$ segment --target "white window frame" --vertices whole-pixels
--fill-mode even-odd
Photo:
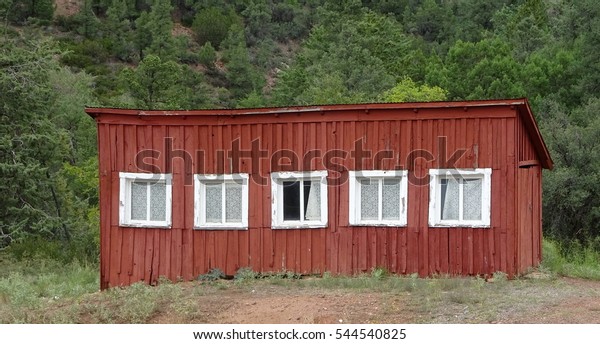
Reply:
[[[328,207],[327,178],[328,172],[325,170],[318,171],[298,172],[271,172],[271,209],[272,215],[271,228],[276,229],[309,228],[325,228],[328,224]],[[297,221],[283,220],[283,181],[306,181],[319,182],[320,190],[320,212],[321,216],[320,220],[307,220],[301,219]],[[303,196],[303,189],[301,186],[300,190],[301,200]],[[301,215],[303,208],[303,202],[300,202],[301,206]]]
[[[405,170],[364,170],[360,171],[349,171],[349,223],[353,226],[391,226],[402,227],[407,225],[407,206],[408,172]],[[378,220],[365,220],[361,219],[361,194],[360,179],[370,179],[373,181],[378,181]],[[387,220],[383,219],[383,191],[382,184],[385,179],[397,179],[400,178],[400,201],[398,205],[400,216],[398,220]]]
[[[125,172],[119,172],[120,181],[119,204],[119,225],[125,227],[165,228],[170,228],[172,222],[171,218],[172,210],[172,174],[135,173]],[[135,220],[131,219],[131,186],[135,181],[152,182],[156,182],[165,183],[166,188],[165,203],[165,221]],[[147,212],[150,212],[150,197],[147,197]]]
[[[429,221],[429,227],[472,227],[489,228],[491,215],[491,182],[492,168],[479,168],[475,169],[429,169],[430,179]],[[461,178],[465,179],[482,178],[481,220],[462,220],[463,213],[464,209],[463,204],[463,184],[459,182],[459,220],[441,220],[441,187],[440,180],[443,178]]]
[[[244,173],[237,174],[223,174],[219,175],[213,174],[194,174],[194,229],[227,229],[248,230],[248,224],[249,175]],[[221,222],[207,222],[206,217],[206,187],[207,183],[214,183],[216,182],[221,183],[222,189],[222,201],[221,210],[222,218]],[[241,215],[241,222],[226,222],[226,204],[225,189],[226,185],[232,183],[240,184],[242,186]]]

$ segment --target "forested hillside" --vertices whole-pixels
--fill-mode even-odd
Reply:
[[[528,97],[555,162],[555,169],[544,173],[544,234],[568,245],[585,245],[600,250],[600,71],[600,2],[589,0],[509,0],[489,1],[467,0],[351,0],[339,1],[309,0],[54,0],[0,0],[0,250],[7,250],[19,258],[35,255],[68,261],[74,258],[95,261],[98,253],[98,215],[96,135],[94,122],[83,113],[84,105],[120,107],[185,109],[393,101],[448,100]]]

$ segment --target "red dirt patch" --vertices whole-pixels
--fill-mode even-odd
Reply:
[[[55,0],[55,16],[63,16],[68,17],[73,15],[79,13],[81,6],[81,0]]]
[[[261,293],[251,292],[247,294],[237,295],[233,298],[224,297],[224,301],[230,305],[210,319],[211,322],[220,323],[357,323],[379,323],[383,322],[398,323],[411,322],[412,312],[401,312],[400,299],[389,300],[395,309],[393,316],[383,317],[384,310],[382,306],[386,300],[383,294],[346,292],[340,291],[320,291],[318,292],[306,292],[299,294],[283,295],[266,292]]]
[[[184,26],[179,23],[174,23],[173,27],[172,32],[171,32],[173,36],[186,36],[192,38],[194,34],[192,30],[191,29]]]

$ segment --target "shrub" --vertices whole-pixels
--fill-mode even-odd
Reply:
[[[206,42],[200,49],[198,55],[199,62],[208,68],[210,68],[214,67],[214,63],[216,62],[217,55],[216,57],[216,52],[214,48],[210,42]]]
[[[234,279],[236,283],[242,283],[248,281],[254,280],[258,277],[258,273],[254,272],[250,267],[243,267],[238,270],[234,276]]]
[[[205,274],[202,274],[198,276],[197,280],[202,281],[215,281],[220,279],[224,279],[226,276],[223,271],[218,268],[213,268]]]
[[[195,34],[197,42],[201,45],[209,42],[217,49],[219,48],[221,43],[227,36],[230,27],[235,23],[240,21],[236,14],[231,11],[225,13],[220,9],[216,7],[211,7],[207,9],[200,11],[195,17],[192,25],[192,29]]]
[[[371,271],[371,277],[377,280],[380,280],[388,276],[389,273],[388,272],[385,268],[377,267],[378,268],[373,268]]]

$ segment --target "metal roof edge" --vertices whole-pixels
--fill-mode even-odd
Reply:
[[[358,110],[395,109],[455,108],[464,107],[510,106],[516,106],[526,104],[526,98],[521,98],[517,99],[483,100],[451,101],[417,102],[368,103],[346,104],[310,105],[306,105],[279,107],[247,108],[231,109],[208,109],[186,110],[150,110],[121,108],[99,107],[86,107],[84,111],[93,117],[100,114],[108,114],[131,115],[135,116],[144,115],[161,115],[165,116],[174,115],[252,115],[309,112],[344,111]]]

